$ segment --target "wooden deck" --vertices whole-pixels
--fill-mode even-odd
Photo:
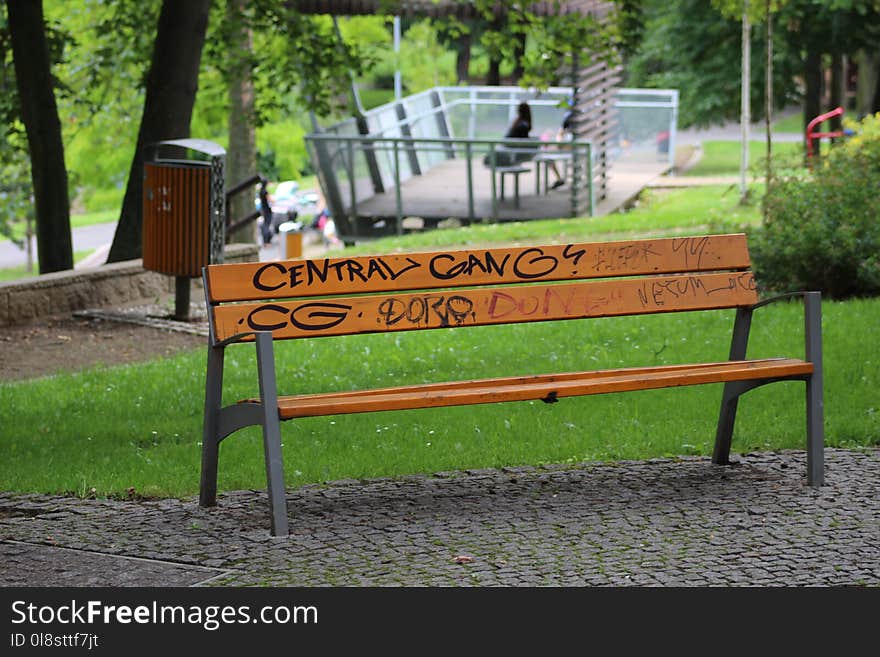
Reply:
[[[519,175],[519,207],[515,204],[513,177],[508,175],[505,184],[505,199],[501,199],[500,185],[496,182],[497,208],[493,206],[491,171],[478,159],[472,160],[473,198],[473,211],[469,210],[467,160],[461,158],[444,161],[422,175],[415,176],[401,184],[400,190],[402,217],[419,217],[430,223],[450,218],[466,220],[473,215],[475,221],[502,221],[565,217],[573,216],[570,184],[544,193],[543,173],[540,191],[537,186],[536,164],[529,162],[523,164],[529,171]],[[622,207],[651,182],[669,169],[669,165],[663,162],[641,161],[631,158],[615,162],[610,172],[608,193],[605,199],[596,199],[596,215],[608,214]],[[392,189],[357,203],[357,214],[362,220],[382,218],[393,221],[397,215],[397,193]],[[357,183],[359,196],[368,194],[365,180]],[[555,180],[551,172],[551,183]]]

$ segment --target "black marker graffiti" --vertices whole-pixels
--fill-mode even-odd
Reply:
[[[410,270],[423,266],[412,258],[406,257],[404,265],[396,269],[383,258],[367,258],[365,262],[354,259],[347,259],[332,261],[328,259],[318,260],[308,260],[289,265],[279,262],[269,262],[257,269],[252,280],[253,288],[264,291],[275,291],[287,287],[292,289],[301,286],[309,286],[330,281],[353,283],[357,281],[364,282],[377,279],[388,280],[396,280]]]
[[[276,304],[268,304],[260,306],[250,312],[245,320],[249,328],[256,331],[275,331],[283,329],[290,325],[305,331],[322,331],[335,327],[346,319],[352,307],[344,304],[321,302],[312,302],[290,308]]]
[[[706,293],[703,281],[695,276],[677,279],[654,281],[649,286],[645,283],[638,291],[638,297],[643,306],[651,304],[658,306],[664,306],[669,298],[675,299],[686,296],[696,297],[700,291]]]
[[[753,291],[757,289],[756,283],[753,274],[750,272],[746,272],[741,274],[731,276],[728,280],[728,284],[715,288],[705,290],[708,295],[721,291],[735,290],[739,288],[749,291]]]
[[[491,252],[486,251],[480,256],[470,253],[464,259],[457,261],[454,255],[446,253],[435,255],[429,263],[429,271],[433,277],[442,280],[449,280],[463,275],[470,276],[475,272],[486,274],[492,273],[503,277],[505,268],[510,258],[510,254],[505,254],[499,263]]]
[[[460,326],[469,318],[474,318],[473,303],[469,298],[459,295],[426,295],[409,297],[408,301],[392,297],[382,300],[377,309],[378,315],[377,322],[387,327],[392,326],[404,320],[412,324],[420,326],[427,326],[434,320],[438,321],[440,327],[448,327],[454,324]]]
[[[695,260],[696,268],[700,268],[702,259],[709,237],[694,238],[674,238],[672,241],[672,247],[673,253],[683,251],[686,265],[691,265],[693,260]]]
[[[516,276],[522,279],[537,279],[551,274],[558,267],[558,259],[550,255],[546,255],[542,249],[538,248],[529,248],[522,251],[515,260],[514,265],[514,272]]]

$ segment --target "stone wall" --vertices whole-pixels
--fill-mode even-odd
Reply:
[[[144,270],[140,259],[90,268],[58,272],[10,282],[0,282],[0,327],[24,323],[46,316],[63,314],[85,309],[121,306],[140,301],[156,301],[174,294],[174,277]],[[250,262],[259,260],[259,247],[254,244],[232,244],[225,247],[224,262]],[[193,279],[193,300],[200,298],[201,280]]]

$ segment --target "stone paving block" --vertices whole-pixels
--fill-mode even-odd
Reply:
[[[699,457],[542,468],[511,468],[365,481],[346,480],[288,490],[292,534],[285,538],[269,538],[265,491],[233,491],[222,494],[218,508],[200,509],[195,500],[108,501],[0,493],[0,538],[38,554],[52,536],[52,548],[73,547],[94,552],[95,570],[77,580],[76,570],[58,559],[57,566],[72,585],[111,585],[116,574],[104,561],[115,562],[121,557],[150,557],[148,562],[225,573],[206,582],[210,586],[671,586],[880,585],[880,555],[876,532],[880,521],[880,450],[826,450],[827,485],[816,493],[803,485],[804,453],[799,451],[748,455],[737,468],[720,468]],[[39,582],[46,563],[19,557],[0,579]],[[159,569],[155,586],[180,583],[180,572]],[[461,554],[472,557],[469,563],[454,563]]]

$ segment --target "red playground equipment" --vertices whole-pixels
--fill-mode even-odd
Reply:
[[[808,125],[806,131],[806,143],[807,157],[811,158],[813,154],[813,142],[824,137],[830,138],[847,136],[852,134],[852,130],[843,130],[828,132],[816,132],[815,129],[825,121],[844,114],[844,109],[840,106],[828,112],[820,115],[811,120]]]

